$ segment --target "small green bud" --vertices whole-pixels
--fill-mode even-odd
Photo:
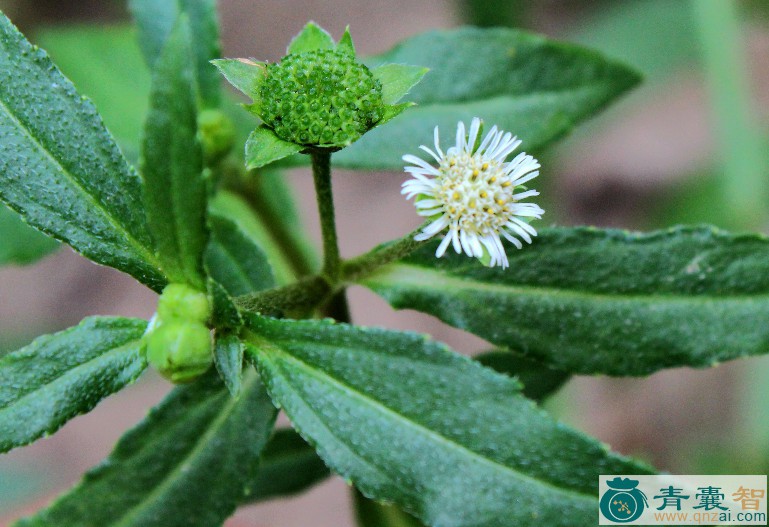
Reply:
[[[279,63],[267,65],[267,78],[261,85],[259,96],[262,102],[262,118],[267,126],[271,127],[277,136],[286,141],[311,146],[345,146],[356,140],[381,120],[384,110],[381,84],[366,66],[356,61],[354,56],[348,53],[326,49],[286,55]]]
[[[175,319],[196,322],[203,324],[208,320],[211,314],[211,309],[207,295],[184,284],[169,284],[163,291],[159,299],[158,306],[158,316],[161,323],[164,324]]]
[[[162,376],[175,383],[181,383],[190,382],[207,371],[213,361],[211,336],[208,328],[203,323],[179,321],[174,320],[170,322],[164,322],[153,330],[147,337],[147,360]]]
[[[208,109],[201,112],[198,117],[198,132],[203,151],[204,157],[207,165],[213,165],[227,155],[233,147],[235,140],[235,130],[231,120],[220,111]]]

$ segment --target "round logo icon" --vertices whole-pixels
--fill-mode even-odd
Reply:
[[[601,512],[604,517],[613,522],[620,523],[629,523],[639,519],[648,504],[646,496],[640,489],[636,488],[640,481],[624,478],[616,477],[606,482],[609,488],[601,498],[599,506]]]

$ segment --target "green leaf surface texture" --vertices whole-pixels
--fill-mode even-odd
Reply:
[[[474,526],[502,527],[532,524],[560,526],[595,525],[598,474],[643,474],[649,470],[609,452],[604,446],[554,421],[521,395],[517,383],[421,335],[358,327],[324,321],[283,321],[252,316],[244,339],[274,400],[279,403],[303,437],[313,444],[326,463],[370,498],[394,502],[430,525],[445,527]]]
[[[707,367],[722,361],[769,352],[769,327],[762,322],[769,316],[769,239],[758,235],[734,235],[708,227],[682,227],[646,234],[590,228],[554,228],[542,230],[531,246],[508,250],[510,269],[485,268],[475,260],[451,253],[440,259],[434,257],[435,245],[431,245],[365,279],[365,284],[399,309],[408,308],[429,313],[451,325],[473,333],[497,345],[515,350],[564,372],[617,375],[645,375],[663,368],[680,366]]]
[[[253,503],[276,497],[293,495],[304,491],[331,475],[330,471],[318,456],[313,447],[309,445],[292,429],[277,429],[263,451],[261,463],[251,486],[251,490],[244,503]]]
[[[48,52],[52,60],[73,83],[79,92],[90,98],[97,108],[104,122],[119,144],[122,151],[131,162],[137,162],[139,157],[139,145],[144,119],[147,112],[151,78],[138,46],[135,28],[127,25],[106,26],[101,24],[97,26],[61,26],[47,27],[35,33],[36,42]]]
[[[270,264],[265,253],[244,230],[233,220],[215,215],[210,218],[211,232],[211,237],[206,254],[206,263],[211,277],[221,284],[231,296],[238,296],[274,287],[276,284]]]
[[[192,384],[178,387],[135,428],[125,434],[108,458],[85,475],[80,483],[48,508],[16,523],[16,527],[220,527],[249,491],[261,452],[273,426],[276,412],[256,374],[252,370],[244,378],[241,396],[234,400],[213,371]]]
[[[0,265],[26,265],[34,262],[56,250],[60,246],[57,242],[32,228],[23,222],[20,216],[0,203],[0,251]]]
[[[216,0],[129,0],[129,6],[139,29],[139,43],[147,63],[153,68],[174,28],[180,15],[185,15],[189,21],[191,34],[192,58],[192,65],[198,85],[198,92],[205,107],[217,107],[220,101],[221,81],[216,69],[209,61],[221,57]]]
[[[225,333],[221,335],[217,333],[214,350],[214,361],[218,372],[230,393],[234,397],[238,397],[240,393],[242,383],[243,363],[243,345],[236,335]]]
[[[568,373],[550,368],[543,364],[507,350],[497,349],[473,357],[480,363],[498,372],[516,378],[522,385],[522,392],[524,396],[539,402],[556,392],[571,377]]]
[[[197,103],[194,65],[191,60],[190,33],[185,18],[181,18],[179,23],[166,42],[166,46],[155,64],[149,110],[142,145],[141,171],[143,178],[148,221],[155,243],[158,257],[171,281],[190,284],[203,290],[203,254],[207,241],[206,213],[207,203],[207,183],[204,177],[202,149],[197,138]]]
[[[577,123],[591,116],[639,82],[639,76],[628,68],[588,49],[549,40],[541,36],[506,28],[463,28],[454,30],[432,31],[409,38],[384,54],[369,58],[366,62],[372,66],[393,63],[427,67],[429,71],[418,85],[411,89],[405,99],[418,104],[388,125],[371,131],[354,144],[334,156],[334,162],[340,166],[355,168],[399,168],[403,166],[400,156],[417,150],[420,144],[432,145],[433,127],[440,126],[445,148],[453,141],[458,121],[463,120],[468,124],[473,117],[483,118],[489,129],[493,124],[523,139],[522,150],[538,150],[566,133]]]
[[[79,325],[55,334],[39,337],[27,346],[0,358],[0,453],[27,444],[45,435],[53,433],[69,420],[92,409],[103,399],[134,381],[146,367],[140,340],[146,328],[146,321],[136,319],[96,317],[84,319]]]
[[[154,256],[141,202],[141,181],[123,157],[90,101],[81,97],[43,51],[29,44],[8,19],[0,14],[0,198],[22,215],[29,224],[70,245],[76,250],[94,261],[124,271],[157,291],[166,283]]]

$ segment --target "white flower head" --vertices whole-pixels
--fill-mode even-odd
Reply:
[[[488,265],[506,268],[509,264],[501,239],[502,236],[519,249],[523,246],[519,238],[530,244],[537,231],[525,220],[533,218],[540,219],[544,211],[538,205],[520,201],[540,194],[535,190],[526,190],[520,187],[540,174],[538,160],[523,152],[508,162],[504,160],[522,143],[515,136],[494,126],[478,145],[481,121],[474,117],[467,134],[463,121],[458,123],[456,143],[444,153],[440,148],[438,126],[434,131],[435,151],[423,145],[419,147],[432,156],[438,164],[437,168],[412,154],[403,156],[404,161],[413,165],[404,168],[413,178],[402,184],[402,193],[409,199],[416,197],[415,204],[419,215],[433,219],[414,239],[418,241],[428,239],[448,229],[436,251],[436,257],[442,257],[451,242],[456,252],[488,261]]]

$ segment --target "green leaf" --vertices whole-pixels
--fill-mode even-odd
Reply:
[[[344,33],[337,45],[336,50],[340,52],[346,53],[355,57],[356,53],[355,47],[351,35],[349,25],[347,25]]]
[[[104,398],[134,381],[146,367],[140,341],[146,327],[146,321],[136,319],[95,317],[86,319],[77,326],[55,334],[39,337],[26,347],[0,358],[0,452],[5,452],[15,447],[27,444],[45,435],[53,433],[69,420],[92,409]]]
[[[517,383],[420,335],[317,321],[276,320],[253,316],[247,323],[250,330],[243,335],[249,352],[253,357],[273,399],[284,409],[297,431],[315,447],[328,466],[359,488],[367,497],[393,502],[431,525],[451,526],[498,527],[525,525],[535,516],[541,525],[563,526],[594,525],[598,474],[643,474],[649,470],[609,452],[601,444],[557,423],[520,394]]]
[[[248,138],[246,145],[245,157],[247,168],[252,169],[258,168],[301,151],[304,147],[300,145],[280,139],[273,130],[262,125],[255,129]]]
[[[0,15],[0,198],[21,214],[29,224],[68,244],[92,260],[124,271],[157,291],[163,287],[165,279],[152,252],[141,201],[141,181],[122,156],[91,103],[78,95],[72,85],[55,67],[44,52],[30,45],[6,17]]]
[[[313,22],[309,22],[302,30],[302,31],[293,38],[287,49],[287,54],[297,54],[311,51],[335,48],[335,44],[330,34]]]
[[[150,86],[150,76],[144,64],[136,39],[135,28],[128,26],[107,26],[102,24],[95,26],[61,27],[45,28],[35,33],[35,41],[47,51],[60,69],[73,83],[79,92],[91,98],[108,128],[129,160],[136,162],[139,156],[139,143],[143,124],[147,111]]]
[[[564,372],[619,375],[644,375],[663,368],[680,366],[707,367],[722,361],[769,352],[769,326],[754,322],[769,316],[769,239],[755,235],[733,235],[707,227],[691,228],[682,227],[648,234],[632,234],[625,231],[584,228],[544,229],[529,248],[508,250],[510,269],[481,267],[474,259],[452,254],[436,260],[434,244],[366,279],[364,283],[398,308],[410,308],[429,313],[456,327],[470,331],[495,344],[516,351]]]
[[[423,527],[424,525],[417,519],[393,505],[381,503],[369,499],[364,496],[358,491],[354,491],[354,501],[357,524],[360,527]]]
[[[218,329],[237,329],[241,327],[243,323],[242,318],[230,295],[226,291],[223,286],[210,277],[207,281],[208,294],[212,309],[211,321],[213,326]]]
[[[286,285],[300,276],[313,272],[317,267],[317,258],[312,246],[304,236],[300,221],[297,215],[282,172],[272,171],[261,171],[249,175],[238,195],[228,191],[219,191],[210,204],[211,214],[233,221],[252,242],[263,250],[272,268],[276,280],[279,285]]]
[[[150,107],[142,145],[141,173],[144,179],[144,194],[147,211],[147,220],[155,241],[156,252],[169,279],[173,282],[187,283],[200,289],[204,289],[203,254],[207,241],[206,217],[207,185],[204,178],[202,149],[197,136],[197,106],[195,92],[194,72],[189,44],[190,34],[185,18],[181,18],[179,24],[166,42],[166,46],[156,64],[153,79]]]
[[[14,264],[19,265],[26,265],[34,262],[54,251],[59,247],[58,243],[25,224],[19,216],[0,203],[0,252],[0,265]]]
[[[220,59],[210,61],[221,72],[230,84],[255,101],[259,99],[259,87],[261,83],[266,77],[266,69],[264,64],[246,59]]]
[[[498,349],[484,353],[475,357],[478,362],[501,373],[514,377],[522,383],[522,394],[529,398],[539,402],[556,392],[570,377],[568,373],[550,368],[538,362],[507,350]]]
[[[217,334],[214,350],[214,361],[217,369],[228,390],[233,397],[238,397],[241,390],[241,382],[243,370],[243,345],[237,336],[227,333],[221,335]]]
[[[272,270],[266,254],[240,226],[232,220],[214,214],[209,221],[211,229],[211,238],[206,253],[206,265],[211,277],[223,286],[231,296],[238,296],[270,288],[276,285]]]
[[[407,94],[424,76],[429,70],[423,67],[400,64],[386,64],[371,70],[373,75],[382,85],[382,90],[383,102],[388,105],[394,104]]]
[[[245,377],[241,397],[232,399],[214,371],[194,383],[176,388],[145,420],[123,437],[106,460],[86,474],[80,483],[48,508],[17,523],[17,527],[97,526],[102,527],[220,527],[248,492],[263,448],[273,426],[276,412],[256,374],[252,371]]]
[[[264,449],[260,466],[252,483],[250,493],[244,500],[244,504],[254,503],[276,497],[293,495],[304,491],[331,475],[330,471],[318,456],[314,449],[309,445],[292,429],[277,429]]]
[[[372,66],[389,63],[420,65],[430,70],[422,81],[409,92],[408,100],[419,104],[395,123],[371,131],[354,144],[334,156],[334,162],[340,166],[355,168],[402,168],[401,155],[414,151],[422,144],[431,144],[433,128],[439,125],[444,141],[454,136],[458,121],[479,117],[522,138],[525,151],[538,150],[566,133],[577,123],[591,116],[638,83],[639,77],[635,72],[592,51],[571,45],[554,42],[539,36],[512,29],[497,28],[491,29],[463,28],[455,30],[430,32],[407,39],[387,53],[367,60]]]
[[[191,38],[193,68],[198,85],[198,92],[205,106],[216,108],[220,103],[220,79],[216,70],[209,62],[221,56],[219,37],[218,20],[216,10],[216,0],[167,0],[160,2],[156,0],[129,0],[129,6],[139,28],[139,42],[147,63],[152,69],[160,57],[168,39],[181,15],[186,15],[189,21]]]

